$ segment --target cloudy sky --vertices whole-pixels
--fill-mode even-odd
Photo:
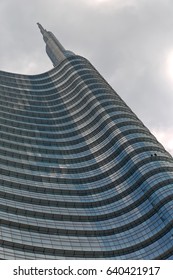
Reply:
[[[37,74],[51,69],[52,65],[45,52],[45,46],[43,42],[42,37],[36,25],[38,21],[48,30],[52,31],[64,46],[66,48],[89,59],[92,63],[143,122],[156,136],[173,156],[173,0],[28,0],[0,0],[0,69],[6,71],[29,74]]]

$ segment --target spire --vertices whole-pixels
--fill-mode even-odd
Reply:
[[[60,62],[64,60],[68,57],[74,55],[74,53],[65,49],[60,43],[57,39],[52,32],[48,31],[42,27],[43,26],[39,23],[37,23],[38,26],[43,36],[43,38],[46,44],[46,51],[54,66],[58,65]]]
[[[37,23],[38,26],[42,34],[44,34],[46,31],[42,26],[40,23]]]

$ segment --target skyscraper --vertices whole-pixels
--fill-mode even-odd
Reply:
[[[38,24],[46,45],[46,51],[54,66],[53,70],[37,75],[23,75],[0,71],[0,208],[0,259],[173,259],[173,159],[169,154],[118,95],[95,69],[88,60],[65,49],[51,32],[46,31],[42,26]]]

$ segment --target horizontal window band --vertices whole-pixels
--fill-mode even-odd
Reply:
[[[25,75],[15,74],[15,77],[13,73],[8,73],[9,74],[8,76],[6,71],[1,71],[0,74],[1,81],[5,84],[13,84],[18,86],[20,85],[24,87],[27,86],[27,88],[32,85],[33,88],[36,89],[40,86],[44,86],[46,87],[54,81],[58,81],[63,78],[63,76],[68,74],[70,70],[68,69],[73,69],[73,72],[76,72],[74,68],[74,65],[76,69],[77,67],[77,72],[85,72],[89,73],[93,68],[89,62],[84,58],[78,56],[78,58],[75,57],[73,60],[73,63],[70,63],[70,60],[65,60],[65,63],[62,63],[57,69],[57,67],[43,74],[45,75],[39,74],[39,79],[38,77],[37,79],[38,75]],[[95,72],[95,76],[99,75],[97,74],[99,73]],[[40,77],[43,76],[42,78]]]
[[[83,69],[83,67],[88,67],[89,71],[91,68],[94,72],[96,71],[92,64],[85,58],[81,56],[77,55],[74,56],[69,58],[61,62],[59,65],[44,73],[36,75],[29,75],[19,74],[2,71],[0,71],[0,77],[3,77],[8,79],[9,80],[13,80],[18,82],[19,83],[25,81],[23,82],[27,82],[31,80],[34,83],[38,83],[39,81],[42,85],[42,83],[47,83],[47,79],[49,82],[50,78],[52,80],[57,75],[59,75],[60,71],[63,71],[63,68],[66,67],[73,66],[76,70],[77,72],[79,69]]]
[[[95,78],[92,72],[92,74],[91,75],[92,68],[90,72],[91,73],[81,70],[77,72],[72,69],[68,75],[63,75],[63,77],[57,81],[58,80],[54,80],[48,85],[40,85],[36,87],[31,86],[25,87],[21,84],[10,83],[10,81],[9,80],[8,83],[1,83],[0,89],[1,87],[0,95],[3,93],[8,92],[12,92],[11,97],[16,96],[16,93],[19,93],[19,96],[24,97],[28,97],[28,100],[39,100],[41,96],[43,98],[44,98],[48,100],[52,100],[54,97],[55,88],[56,89],[60,91],[72,87],[70,88],[77,86],[80,82],[85,86],[86,84],[89,85],[93,83],[98,86],[99,84],[103,87],[106,86],[106,88],[110,88],[110,91],[113,92],[112,88],[102,79],[100,75],[95,75]]]
[[[95,143],[102,143],[104,138],[105,139],[106,139],[108,135],[113,134],[118,129],[123,131],[119,132],[120,137],[121,137],[125,136],[124,132],[122,129],[128,127],[126,126],[131,126],[134,128],[129,129],[129,132],[135,132],[135,130],[139,132],[139,128],[144,134],[152,136],[153,137],[146,128],[130,121],[124,121],[126,122],[121,122],[117,124],[114,124],[111,128],[107,127],[107,124],[102,124],[94,130],[93,131],[88,133],[89,134],[82,135],[81,130],[78,134],[78,132],[64,134],[60,133],[58,141],[57,138],[53,139],[44,138],[38,137],[32,137],[29,135],[18,135],[17,133],[13,134],[12,132],[6,131],[6,132],[1,130],[0,133],[1,138],[4,139],[18,141],[19,144],[23,143],[28,144],[38,145],[53,146],[57,146],[57,147],[61,145],[66,146],[70,146],[78,144],[82,142],[85,143],[86,146],[93,147]],[[90,138],[95,137],[97,138],[93,142],[88,145],[86,141],[92,139]],[[105,132],[104,129],[107,128]],[[104,131],[103,133],[101,132]],[[101,135],[99,134],[102,133]]]
[[[71,185],[68,189],[62,188],[57,188],[45,186],[44,187],[40,186],[36,186],[35,184],[31,185],[32,181],[26,180],[26,182],[25,183],[18,180],[18,182],[12,180],[14,179],[9,177],[5,176],[7,177],[0,178],[0,183],[2,186],[6,186],[9,188],[17,189],[27,191],[39,193],[51,194],[58,195],[62,195],[66,196],[70,195],[71,196],[75,195],[80,196],[86,196],[99,193],[108,191],[115,187],[124,182],[124,181],[121,182],[117,180],[107,184],[100,184],[100,186],[96,187],[88,187],[84,189],[73,189]],[[139,178],[135,183],[134,181],[135,187],[137,182],[139,183],[141,182],[141,178]],[[145,183],[146,177],[146,173],[143,177],[142,175],[142,181],[143,179]],[[150,169],[149,177],[151,177],[153,173]],[[168,183],[172,183],[171,177],[168,181]],[[160,173],[159,169],[156,173],[156,175]]]
[[[93,106],[98,106],[98,101],[100,105],[105,107],[114,105],[114,111],[117,112],[125,112],[131,115],[132,116],[133,115],[130,109],[121,102],[116,100],[115,98],[109,98],[108,100],[108,92],[106,92],[106,94],[104,89],[96,89],[92,90],[92,95],[88,89],[84,88],[81,92],[79,89],[77,95],[73,96],[73,100],[70,100],[68,106],[65,106],[70,110],[72,109],[75,113],[74,117],[76,118],[81,116],[81,111],[77,111],[80,107],[81,108],[80,104],[82,104],[82,106],[87,105],[85,106],[89,107],[90,103],[93,103],[93,98],[97,98],[96,102],[94,102]],[[30,108],[30,106],[32,106],[30,101],[29,104],[21,104],[21,107],[20,111],[17,103],[12,103],[13,107],[7,109],[5,113],[5,109],[4,106],[1,106],[0,115],[1,117],[5,116],[5,120],[8,116],[8,118],[15,119],[12,117],[18,118],[19,121],[24,120],[24,122],[29,122],[30,124],[32,120],[34,125],[34,120],[35,118],[32,113],[26,110]],[[62,101],[62,102],[59,106],[55,105],[55,101],[52,101],[52,102],[54,106],[53,110],[51,110],[53,114],[53,120],[56,119],[58,120],[61,117],[68,119],[68,116],[66,116],[65,111],[62,106],[66,105],[64,102],[64,97]],[[43,109],[47,109],[47,121],[51,121],[49,111],[51,108],[50,103],[46,102],[47,106],[47,108],[43,107],[43,108],[39,107],[39,111],[35,111],[34,114],[39,117],[38,120],[36,118],[37,123],[40,120],[40,117],[46,117],[45,110]],[[13,108],[15,104],[17,105],[17,108]],[[56,96],[60,95],[57,91]],[[58,107],[62,109],[57,111]],[[84,103],[86,99],[87,103],[85,104]],[[76,104],[75,105],[74,100],[76,100]],[[58,100],[58,105],[60,101]],[[3,101],[1,101],[1,105],[2,104]],[[76,109],[76,113],[75,111],[75,107]],[[28,102],[27,99],[26,102]],[[38,103],[40,103],[39,100]],[[41,113],[41,115],[38,114]],[[136,118],[135,115],[134,118]],[[82,109],[84,112],[83,108]]]
[[[82,173],[74,173],[76,174],[76,178],[68,177],[69,176],[62,178],[57,176],[55,177],[49,176],[49,174],[43,174],[39,175],[36,171],[32,171],[32,173],[26,172],[25,168],[25,173],[24,174],[23,169],[21,169],[17,172],[14,168],[8,169],[2,166],[0,167],[0,171],[2,175],[8,176],[11,177],[24,179],[37,182],[57,183],[61,184],[65,183],[70,184],[84,184],[89,183],[98,182],[106,178],[109,178],[109,176],[115,174],[118,170],[120,173],[121,167],[122,169],[124,164],[123,159],[120,165],[119,163],[118,163],[110,168],[110,169],[105,171],[99,172],[91,176],[85,177],[81,177],[80,174]],[[168,165],[167,167],[163,166],[159,166],[159,171],[162,172],[171,171],[173,170],[173,166],[168,166],[170,165],[167,163],[172,163],[172,159],[164,156],[159,156],[159,155],[155,157],[150,156],[141,160],[136,163],[134,163],[132,167],[128,168],[126,172],[120,177],[116,180],[113,182],[117,185],[121,183],[127,179],[138,170],[138,169],[146,164],[153,162],[160,162],[161,165],[163,161],[164,163]],[[151,172],[155,172],[155,167],[151,167]],[[129,157],[128,154],[126,160]],[[99,168],[98,171],[102,171]],[[131,159],[130,157],[129,160]]]
[[[95,257],[99,259],[100,258],[116,257],[121,256],[139,251],[149,246],[155,242],[160,239],[169,232],[172,228],[172,223],[169,223],[165,228],[161,230],[151,237],[150,238],[135,245],[124,248],[118,250],[104,251],[98,250],[100,251],[89,251],[67,250],[48,248],[41,246],[43,247],[39,247],[18,243],[12,242],[10,241],[0,240],[0,243],[1,247],[10,249],[13,248],[13,250],[25,251],[33,253],[49,255],[57,256],[76,257],[94,258]],[[172,247],[171,244],[169,245]],[[154,258],[157,259],[157,257]]]
[[[48,161],[49,166],[44,166],[45,162],[40,166],[36,161],[34,166],[34,162],[24,162],[16,161],[13,157],[12,159],[8,159],[6,154],[6,157],[0,159],[1,168],[4,169],[5,166],[9,170],[11,166],[12,168],[11,170],[12,172],[14,167],[20,169],[18,172],[20,178],[20,173],[23,173],[24,169],[28,175],[36,175],[37,177],[37,172],[45,172],[42,174],[48,176],[53,172],[60,176],[62,172],[64,176],[64,174],[75,174],[77,178],[80,175],[82,179],[83,174],[88,173],[89,175],[91,171],[94,171],[96,177],[100,172],[100,167],[104,167],[113,160],[116,161],[116,152],[109,155],[103,159],[99,161],[95,157],[95,163],[87,164],[87,161],[83,161],[86,165],[81,167],[77,166],[72,167],[71,162],[67,160],[64,162],[64,166],[59,167],[59,160],[56,161],[56,166],[51,166],[52,162]],[[116,164],[112,163],[111,169],[106,170],[106,174],[114,170],[112,174],[118,171],[120,172],[125,169],[130,170],[132,164],[134,164],[133,159],[138,152],[138,156],[146,160],[146,164],[148,158],[148,163],[153,162],[158,162],[165,161],[168,163],[172,163],[171,158],[166,157],[162,155],[152,156],[154,152],[161,151],[158,149],[151,149],[151,147],[142,147],[137,149],[137,148],[133,151],[125,154]],[[79,158],[75,160],[81,164],[83,163]],[[70,167],[66,168],[65,164],[71,165]],[[139,161],[135,163],[136,167],[140,162]],[[144,155],[143,152],[151,153]],[[105,178],[110,176],[108,174]],[[61,171],[61,167],[62,169],[64,171]],[[128,165],[128,168],[125,166]],[[34,174],[31,172],[34,171]],[[103,156],[105,156],[104,154],[103,152]]]
[[[100,138],[92,142],[88,148],[88,145],[84,145],[79,147],[74,147],[71,145],[67,145],[67,149],[61,149],[61,147],[65,147],[63,145],[64,142],[59,142],[57,148],[53,146],[49,147],[45,147],[43,144],[38,146],[36,144],[32,145],[32,146],[23,142],[21,143],[16,143],[16,138],[14,142],[11,141],[12,136],[8,139],[1,137],[6,135],[1,135],[0,142],[0,143],[2,147],[6,147],[18,150],[44,154],[46,153],[47,155],[51,154],[53,155],[58,154],[63,155],[69,154],[67,155],[74,154],[82,153],[90,150],[93,146],[94,147],[100,143],[103,143],[107,138],[107,133],[104,133]],[[134,136],[136,134],[141,134],[139,138],[144,138],[158,145],[158,144],[157,140],[153,137],[148,137],[150,136],[149,132],[146,131],[142,129],[132,129],[128,129],[118,133],[115,137],[114,135],[111,140],[103,147],[102,148],[103,152],[106,148],[107,150],[124,137]],[[100,153],[100,150],[96,151],[94,151],[94,155]],[[161,148],[165,153],[165,151],[161,145],[158,146]],[[79,144],[80,143],[79,139],[75,144]],[[112,136],[111,131],[109,135],[110,136]],[[115,148],[118,150],[119,148],[120,147]]]
[[[4,85],[10,86],[15,88],[19,87],[23,88],[23,90],[30,88],[29,87],[33,90],[37,92],[40,87],[49,88],[52,83],[59,83],[67,76],[69,76],[69,71],[72,73],[77,73],[81,78],[85,80],[82,74],[87,75],[85,74],[90,75],[90,78],[95,77],[98,81],[99,79],[103,82],[104,80],[100,75],[93,67],[90,63],[82,63],[81,62],[83,62],[84,58],[83,57],[81,61],[79,59],[76,64],[75,67],[79,68],[75,72],[74,66],[74,62],[73,65],[71,63],[66,65],[66,69],[63,72],[55,73],[54,77],[50,77],[50,73],[49,72],[45,73],[47,74],[46,80],[47,79],[48,82],[47,83],[43,82],[39,85],[37,81],[34,86],[34,81],[33,77],[27,76],[28,82],[28,83],[19,82],[21,81],[16,79],[12,80],[9,76],[6,82],[4,79]],[[3,80],[1,77],[2,82],[3,84]],[[86,67],[85,65],[87,65],[87,69]],[[79,65],[79,61],[80,61],[80,64]],[[72,68],[73,70],[70,69]],[[91,75],[92,72],[92,77]]]
[[[161,172],[160,168],[153,169],[153,170],[148,172],[144,175],[140,177],[140,179],[135,181],[134,184],[124,191],[116,195],[106,199],[97,201],[85,202],[75,202],[51,200],[44,199],[40,199],[33,197],[28,196],[28,197],[21,196],[9,193],[6,193],[2,191],[0,191],[0,196],[5,199],[31,204],[46,206],[56,207],[75,208],[88,208],[99,207],[99,208],[103,206],[108,205],[117,201],[118,201],[127,196],[135,190],[140,187],[141,184],[148,179],[149,179],[149,177],[160,173],[164,171],[162,170],[166,171],[164,172],[173,171],[173,168],[172,168],[165,167],[164,169],[163,167]],[[148,191],[144,194],[146,196],[148,192],[149,196],[154,193],[157,189],[161,189],[162,187],[161,183],[157,184],[157,188],[153,187]],[[115,186],[115,184],[111,187]]]
[[[108,114],[111,113],[111,116],[109,116],[112,121],[116,121],[118,119],[127,119],[127,118],[132,120],[137,118],[133,118],[131,114],[118,111],[114,112],[113,108],[109,108],[104,112],[103,112],[99,115],[94,116],[94,111],[98,109],[95,106],[90,113],[92,116],[88,123],[88,116],[86,115],[82,118],[76,121],[73,118],[73,116],[69,116],[70,123],[69,121],[67,125],[65,122],[62,125],[62,121],[56,120],[55,119],[51,122],[55,124],[50,125],[50,124],[45,125],[41,125],[36,123],[30,124],[32,123],[22,122],[13,119],[9,120],[6,118],[1,118],[0,120],[2,125],[6,125],[10,127],[18,129],[25,130],[30,133],[30,130],[37,130],[37,133],[44,133],[48,134],[57,133],[59,129],[59,131],[68,131],[69,129],[69,133],[72,129],[76,129],[80,130],[80,125],[85,124],[84,126],[86,130],[93,124],[94,124],[98,121],[101,121],[103,117],[107,117]],[[113,113],[117,113],[115,114],[113,116]]]
[[[88,105],[93,99],[101,104],[106,102],[111,105],[114,104],[116,110],[117,106],[123,107],[127,109],[129,113],[133,114],[130,108],[120,99],[118,95],[117,96],[106,86],[101,83],[97,84],[92,81],[87,86],[80,81],[79,79],[79,83],[73,88],[69,87],[69,89],[64,89],[58,90],[58,88],[53,88],[53,98],[55,98],[51,100],[44,98],[34,99],[32,98],[30,99],[25,96],[20,95],[19,93],[14,95],[13,92],[3,92],[0,96],[1,104],[12,107],[9,110],[13,111],[17,109],[17,112],[22,112],[18,109],[25,107],[25,109],[33,107],[32,111],[36,113],[40,111],[41,107],[45,108],[48,107],[55,114],[56,110],[59,116],[59,110],[63,111],[62,107],[64,104],[67,108],[72,109],[78,106],[82,103],[84,106],[84,101],[86,100]],[[50,92],[49,94],[46,98],[50,97]],[[14,109],[14,105],[18,107]],[[1,110],[4,107],[0,106]],[[42,105],[40,108],[39,104]],[[73,93],[75,89],[75,94]]]
[[[128,111],[132,113],[129,107],[120,99],[118,95],[117,96],[108,88],[102,84],[95,84],[91,81],[89,85],[90,89],[84,84],[79,80],[79,84],[75,84],[74,88],[71,89],[70,85],[67,87],[70,89],[63,89],[59,90],[56,88],[52,89],[54,96],[54,100],[44,100],[45,104],[44,108],[48,107],[53,112],[54,118],[56,115],[58,116],[63,113],[62,105],[66,105],[69,109],[73,109],[78,106],[78,104],[83,102],[87,97],[87,105],[94,99],[101,104],[107,101],[110,105],[113,101],[114,106],[120,106],[128,109]],[[42,100],[24,99],[22,96],[18,101],[14,102],[14,98],[12,98],[10,93],[10,99],[7,99],[7,94],[9,93],[4,92],[5,96],[0,96],[1,103],[4,103],[4,106],[9,107],[11,113],[15,112],[20,115],[24,114],[32,117],[33,114],[36,114],[41,117],[47,116],[41,112],[41,107],[35,107],[34,104],[36,102],[43,102],[43,98]],[[61,109],[61,111],[56,113],[54,108]],[[30,109],[32,105],[32,116],[30,111],[27,111],[27,108]],[[0,105],[1,111],[4,111],[2,106]],[[49,118],[49,114],[47,109],[47,115]],[[74,96],[74,89],[76,92]],[[48,95],[50,96],[51,91]],[[25,108],[25,111],[22,109]],[[80,95],[80,100],[79,98]]]
[[[160,209],[165,207],[167,203],[171,202],[173,198],[173,194],[156,203],[151,210],[147,212],[141,217],[128,223],[122,225],[112,229],[112,225],[110,221],[111,228],[108,228],[100,230],[94,230],[85,229],[81,230],[76,227],[76,230],[68,229],[66,223],[65,226],[66,229],[60,228],[56,228],[45,226],[47,227],[40,226],[38,221],[38,225],[30,225],[29,223],[25,224],[9,220],[0,219],[0,225],[12,229],[19,229],[24,231],[35,232],[43,234],[59,235],[64,236],[68,235],[69,236],[88,236],[92,237],[101,236],[108,236],[118,234],[130,230],[152,218]],[[103,221],[115,218],[124,214],[125,214],[134,209],[147,200],[146,198],[142,203],[141,201],[128,206],[122,212],[120,211],[100,215],[92,216],[73,216],[69,215],[69,217],[63,215],[59,215],[60,217],[59,221],[68,222],[66,221],[83,223],[84,228],[85,226],[85,222],[94,222]],[[51,215],[47,215],[44,213],[40,213],[40,216],[37,217],[38,212],[23,210],[23,216],[27,217],[31,217],[35,219],[43,219],[43,215],[46,223],[46,219],[49,219],[49,217],[54,216],[53,221],[57,221],[56,217],[59,216],[55,214]],[[14,213],[18,217],[22,214],[22,210],[18,213]],[[32,212],[32,215],[28,215],[28,212]],[[162,221],[163,223],[164,218],[160,216]],[[10,207],[5,207],[10,210]],[[7,213],[11,213],[8,210]]]
[[[0,147],[0,155],[4,157],[5,156],[7,160],[15,163],[18,159],[25,161],[24,164],[28,164],[32,166],[32,164],[37,164],[38,167],[43,164],[47,163],[52,165],[55,164],[55,168],[58,164],[64,164],[62,165],[70,164],[71,168],[76,167],[79,163],[81,167],[85,164],[85,166],[93,166],[88,162],[93,161],[97,161],[98,165],[99,164],[103,161],[99,160],[98,162],[98,157],[102,156],[107,151],[113,146],[109,147],[110,143],[109,144],[106,151],[105,150],[105,146],[99,150],[91,154],[86,154],[88,155],[82,154],[78,155],[78,157],[74,157],[72,158],[70,154],[69,157],[63,158],[59,154],[59,159],[57,154],[57,157],[46,156],[46,154],[39,156],[38,156],[34,154],[29,154],[23,153],[20,151],[8,150]],[[143,138],[143,139],[138,138],[136,139],[131,139],[135,141],[133,141],[129,140],[123,143],[120,147],[116,147],[115,151],[111,154],[110,154],[105,158],[103,163],[106,163],[113,158],[115,152],[116,152],[116,156],[115,159],[123,153],[122,148],[126,151],[129,146],[133,145],[133,147],[134,151],[139,152],[139,154],[145,152],[149,152],[152,154],[151,155],[158,152],[163,153],[163,148],[157,147],[159,146],[154,145],[154,141],[149,142],[147,138]],[[143,147],[135,147],[134,145],[137,144],[141,144],[142,141]],[[133,156],[132,152],[127,155]],[[121,160],[126,157],[125,155],[124,155]],[[3,159],[2,157],[2,161],[3,163]],[[154,157],[152,160],[154,161]],[[68,152],[67,155],[68,157]],[[9,157],[10,159],[7,158]],[[168,160],[169,162],[169,157]]]
[[[52,131],[44,131],[30,130],[26,129],[23,127],[7,126],[6,124],[2,124],[0,125],[1,133],[5,132],[6,133],[11,133],[15,135],[18,135],[31,137],[35,138],[37,137],[42,139],[43,141],[48,138],[50,142],[51,141],[60,138],[60,139],[65,138],[69,135],[68,139],[69,138],[74,136],[78,136],[79,138],[83,138],[82,135],[83,132],[89,131],[90,133],[94,133],[95,136],[102,128],[106,129],[109,122],[115,122],[115,120],[119,120],[116,124],[117,126],[122,124],[123,123],[127,122],[127,126],[129,123],[130,125],[139,126],[138,121],[131,120],[130,118],[125,117],[125,118],[121,115],[120,114],[117,118],[111,117],[105,122],[101,122],[100,121],[102,117],[98,116],[96,118],[86,125],[83,125],[82,127],[74,125],[73,129],[67,129],[64,127],[58,131],[58,128],[56,127],[53,128]],[[99,126],[95,127],[95,123],[100,123]],[[91,127],[93,127],[93,129],[91,132]]]
[[[14,114],[15,116],[19,116],[25,118],[31,119],[36,118],[46,118],[50,119],[55,118],[53,119],[64,118],[68,118],[67,113],[64,109],[72,111],[75,118],[81,115],[81,110],[79,111],[80,107],[84,113],[87,108],[91,108],[91,106],[103,106],[105,102],[110,105],[114,105],[115,110],[119,108],[122,112],[126,109],[129,113],[129,114],[133,115],[130,109],[121,101],[116,99],[115,97],[112,101],[112,97],[108,99],[108,94],[104,89],[100,88],[95,88],[92,92],[85,87],[77,89],[74,89],[78,92],[76,96],[72,95],[73,99],[68,101],[69,104],[66,104],[65,100],[66,98],[61,99],[53,102],[55,108],[51,108],[48,101],[46,102],[46,106],[35,108],[31,105],[29,101],[25,101],[27,102],[26,106],[24,103],[20,104],[11,102],[12,103],[1,101],[0,110],[0,114]],[[61,94],[59,92],[55,92],[56,96],[58,96]],[[59,104],[55,107],[56,103]],[[70,94],[74,93],[72,91]],[[21,100],[18,101],[21,103]],[[86,100],[86,103],[83,102]]]

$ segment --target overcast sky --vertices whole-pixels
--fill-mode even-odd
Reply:
[[[36,23],[40,22],[44,28],[53,32],[66,49],[69,49],[78,54],[87,58],[107,80],[116,91],[144,123],[156,136],[173,156],[173,0],[28,0],[0,0],[0,69],[5,71],[29,74],[37,74],[51,69],[52,65],[45,52],[45,46]]]

